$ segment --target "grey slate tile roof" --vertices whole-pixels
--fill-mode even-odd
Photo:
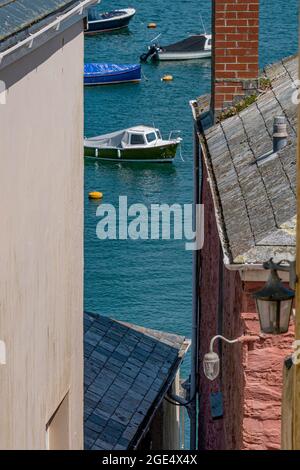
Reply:
[[[125,449],[133,447],[140,433],[140,429],[144,429],[149,421],[153,407],[162,399],[166,392],[166,383],[173,379],[188,348],[191,343],[185,337],[161,332],[116,321],[106,317],[95,314],[85,313],[84,318],[85,331],[84,336],[84,362],[85,366],[84,385],[84,432],[86,449]]]
[[[228,118],[212,127],[209,126],[209,112],[203,112],[200,119],[204,139],[205,159],[213,196],[220,237],[226,262],[232,264],[260,264],[272,256],[276,259],[293,258],[295,253],[295,227],[296,201],[295,188],[296,182],[297,106],[291,101],[298,76],[298,58],[290,57],[265,68],[263,73],[270,82],[272,88],[260,94],[256,102],[233,117]],[[259,158],[266,154],[272,154],[272,136],[274,116],[284,115],[288,123],[288,146],[280,152],[267,158]],[[207,97],[202,97],[198,102],[197,108],[199,115],[207,107]]]
[[[2,44],[4,41],[9,42],[9,46],[11,46],[28,35],[29,28],[34,28],[36,24],[47,20],[48,17],[66,11],[73,6],[80,2],[76,0],[0,0],[0,51],[2,48]]]

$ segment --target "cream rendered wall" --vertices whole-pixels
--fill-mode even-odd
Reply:
[[[151,450],[180,450],[181,447],[180,442],[180,433],[184,433],[184,429],[180,429],[180,407],[169,403],[164,399],[158,409],[152,422],[149,433],[144,444],[145,450],[151,441]],[[175,395],[180,395],[180,371],[178,371],[169,391]]]
[[[69,390],[70,448],[82,448],[83,432],[82,416],[83,412],[83,347],[82,315],[83,309],[83,162],[82,147],[83,125],[83,25],[80,21],[41,47],[0,72],[0,80],[5,81],[8,89],[6,105],[0,105],[0,339],[6,341],[7,365],[0,365],[0,449],[43,449],[46,445],[46,425]]]
[[[181,407],[171,404],[165,400],[163,402],[163,449],[172,450],[180,450],[180,418]],[[180,371],[178,371],[176,375],[175,379],[172,385],[171,390],[172,394],[176,395],[180,395]],[[185,432],[182,428],[181,432]]]

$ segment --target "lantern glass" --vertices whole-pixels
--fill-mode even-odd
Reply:
[[[271,301],[269,300],[256,299],[257,307],[258,312],[259,312],[261,328],[262,331],[267,334],[282,334],[288,331],[291,312],[292,311],[293,299]]]
[[[207,378],[212,381],[216,379],[218,377],[220,370],[220,359],[217,353],[211,352],[204,355],[203,366],[204,373]]]

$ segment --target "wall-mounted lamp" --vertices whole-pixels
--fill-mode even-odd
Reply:
[[[277,270],[290,272],[290,285],[294,285],[296,281],[295,270],[295,262],[283,261],[279,263],[274,263],[272,257],[269,261],[264,263],[263,267],[266,269],[271,270],[269,278],[265,286],[259,291],[253,294],[254,299],[255,299],[262,332],[269,334],[283,334],[287,332],[289,327],[290,317],[292,311],[293,301],[295,295],[295,291],[289,288],[284,287],[278,275]]]
[[[213,348],[215,340],[220,339],[230,344],[236,343],[240,341],[241,337],[238,338],[233,340],[229,340],[221,335],[217,335],[211,339],[209,353],[205,354],[203,361],[203,367],[204,373],[207,378],[212,381],[216,379],[218,377],[220,370],[220,359],[218,354],[213,351]]]

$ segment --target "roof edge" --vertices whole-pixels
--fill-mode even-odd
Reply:
[[[77,4],[59,10],[49,15],[33,25],[32,28],[26,28],[21,32],[17,33],[16,36],[20,34],[28,33],[28,35],[15,43],[11,41],[12,36],[1,42],[0,43],[2,45],[0,55],[0,69],[9,65],[20,58],[43,44],[59,33],[63,29],[62,24],[65,29],[74,23],[74,18],[78,16],[84,17],[86,9],[95,4],[99,3],[100,0],[79,0]],[[40,23],[44,24],[40,29],[36,30],[36,26]],[[65,12],[58,16],[56,15],[60,11]],[[80,21],[77,18],[76,21]]]

